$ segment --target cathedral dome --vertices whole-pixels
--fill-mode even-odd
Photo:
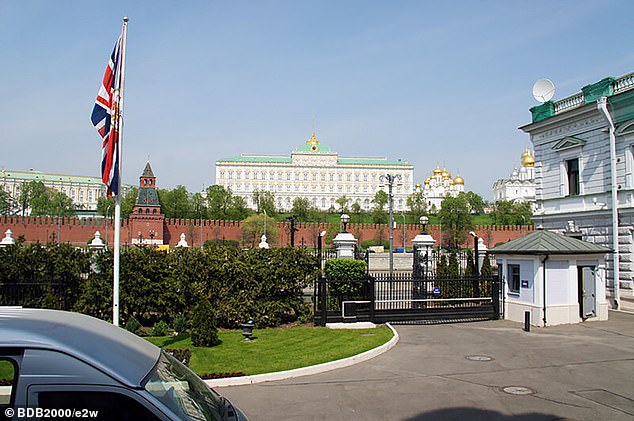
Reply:
[[[523,167],[533,167],[535,162],[534,157],[531,152],[529,147],[522,153],[521,158],[521,162]]]
[[[427,177],[424,182],[425,185],[429,185],[431,181],[431,177]]]
[[[438,165],[434,170],[433,173],[435,175],[439,175],[443,173],[443,172]]]
[[[464,179],[459,175],[453,179],[454,184],[457,185],[464,185]]]
[[[450,179],[451,179],[451,175],[450,174],[446,169],[446,167],[442,172],[442,176],[443,180]]]

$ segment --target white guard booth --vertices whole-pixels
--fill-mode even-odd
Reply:
[[[490,253],[494,255],[503,280],[504,296],[504,313],[506,319],[521,322],[525,322],[525,312],[530,312],[530,325],[543,326],[577,323],[588,320],[608,320],[608,304],[606,300],[606,255],[612,251],[603,246],[544,230],[538,229],[530,234],[491,249]]]

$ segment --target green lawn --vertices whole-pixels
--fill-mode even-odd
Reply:
[[[208,348],[193,347],[188,336],[170,337],[147,337],[148,341],[163,348],[185,349],[192,349],[190,368],[199,375],[214,373],[240,372],[250,375],[293,369],[331,361],[352,356],[384,344],[392,338],[392,331],[386,327],[356,330],[336,330],[324,328],[285,328],[254,330],[255,341],[243,342],[241,331],[219,331],[220,345]]]

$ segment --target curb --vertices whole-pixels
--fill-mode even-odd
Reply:
[[[280,380],[321,373],[356,364],[368,360],[388,351],[396,345],[399,339],[399,335],[389,322],[385,324],[392,330],[394,336],[389,341],[382,345],[351,357],[319,364],[317,365],[270,373],[248,376],[204,380],[207,385],[212,388],[253,384],[257,383]]]

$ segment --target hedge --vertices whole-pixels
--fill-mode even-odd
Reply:
[[[204,250],[196,248],[183,248],[167,253],[151,247],[129,247],[121,249],[120,292],[120,312],[123,322],[132,316],[146,326],[151,326],[159,321],[171,322],[175,317],[184,316],[189,320],[193,319],[193,309],[204,300],[210,304],[217,327],[235,328],[251,318],[260,327],[269,327],[296,320],[309,311],[310,306],[304,302],[302,290],[312,282],[317,274],[318,260],[310,250],[299,248],[285,248],[240,250],[234,247],[209,244]],[[67,244],[15,246],[0,248],[0,304],[10,304],[18,283],[38,284],[37,292],[26,298],[32,307],[45,307],[76,311],[107,320],[112,316],[113,251],[91,252],[78,250]],[[46,301],[36,295],[40,293],[43,284],[48,294]]]

